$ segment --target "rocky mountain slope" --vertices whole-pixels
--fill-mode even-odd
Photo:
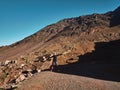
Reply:
[[[58,22],[54,24],[48,26],[44,28],[32,35],[26,38],[21,41],[15,43],[9,46],[5,46],[0,48],[0,60],[5,60],[10,58],[14,58],[18,57],[22,55],[27,55],[31,53],[39,52],[39,54],[44,53],[47,51],[49,53],[51,53],[55,51],[57,52],[61,52],[65,51],[69,49],[77,49],[76,46],[78,42],[80,48],[84,49],[83,48],[80,43],[80,41],[83,45],[83,42],[87,42],[87,41],[95,43],[94,42],[108,41],[115,40],[120,38],[119,35],[120,35],[119,28],[120,20],[119,22],[120,11],[120,7],[119,7],[114,11],[113,11],[103,14],[95,14],[82,16],[74,18],[65,19]],[[50,48],[53,47],[54,45],[54,48]],[[71,45],[74,44],[76,44],[75,45]],[[90,48],[92,48],[91,46]]]
[[[41,60],[41,57],[43,60],[43,56],[47,58],[49,58],[51,54],[57,53],[57,60],[58,66],[56,70],[54,71],[61,73],[76,75],[90,77],[98,79],[113,81],[118,82],[120,81],[119,74],[120,76],[120,54],[119,56],[120,48],[120,20],[119,22],[120,16],[120,7],[119,7],[113,11],[105,13],[106,14],[96,14],[88,15],[72,18],[65,19],[58,22],[54,24],[48,26],[44,28],[32,35],[22,40],[11,45],[7,46],[0,47],[0,86],[3,87],[14,85],[17,85],[26,79],[31,78],[29,77],[35,76],[33,75],[42,71],[40,70],[45,70],[49,69],[50,63],[50,61],[42,62],[36,62],[37,60]],[[110,87],[105,86],[108,88]]]

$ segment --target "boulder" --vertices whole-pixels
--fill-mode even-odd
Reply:
[[[4,64],[7,65],[12,62],[8,60],[6,60]]]
[[[16,79],[16,83],[18,83],[23,81],[27,78],[22,74]]]

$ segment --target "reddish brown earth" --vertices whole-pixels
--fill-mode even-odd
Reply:
[[[72,75],[78,75],[73,80],[76,84],[72,88],[78,85],[78,88],[74,89],[76,90],[79,88],[87,90],[87,87],[92,90],[92,87],[97,90],[101,90],[105,87],[106,90],[109,89],[113,89],[117,90],[119,89],[120,75],[120,54],[119,56],[120,48],[120,7],[119,7],[113,11],[105,13],[106,14],[96,14],[88,15],[72,18],[62,20],[54,24],[48,26],[44,28],[32,35],[20,41],[8,46],[4,46],[0,47],[0,60],[1,62],[5,62],[7,60],[13,60],[17,61],[17,63],[4,66],[0,65],[0,86],[1,86],[12,81],[13,81],[14,78],[19,77],[19,73],[20,73],[24,70],[31,69],[29,70],[33,70],[40,69],[42,65],[42,67],[48,67],[50,63],[46,64],[42,63],[44,62],[36,63],[34,62],[35,58],[39,56],[42,56],[48,54],[52,54],[56,53],[61,55],[57,57],[57,61],[58,65],[57,69],[54,71],[61,73],[68,74],[72,74],[70,75],[66,75],[61,76],[63,74],[60,74],[61,78],[65,76],[66,78],[73,77]],[[94,87],[89,82],[90,86],[84,86],[81,81],[81,76],[84,76],[92,78],[96,78],[95,80],[91,78],[93,84],[97,83],[98,84]],[[35,79],[30,79],[37,83],[37,78],[39,79],[38,80],[50,75],[56,79],[59,75],[59,74],[47,72],[48,73],[40,73],[42,74],[40,78],[36,75]],[[44,89],[48,88],[51,86],[42,86],[44,83],[48,84],[42,80],[40,84],[37,84],[41,86],[35,86],[37,85],[33,83],[32,87]],[[53,90],[59,87],[60,89],[59,84],[55,83],[53,86]],[[22,64],[26,64],[26,65],[23,69],[19,69]],[[70,90],[69,86],[71,83],[67,83],[70,81],[66,81],[67,86]],[[84,84],[88,83],[86,82],[88,81],[84,80]],[[77,84],[81,84],[84,87],[82,87]],[[96,80],[97,79],[101,79],[100,81]],[[109,80],[107,81],[101,81],[102,80]],[[117,85],[117,87],[116,88],[113,86]],[[48,80],[52,78],[48,77]],[[26,83],[27,86],[30,83]],[[105,86],[102,84],[106,83]],[[80,79],[78,80],[78,82],[76,78]],[[63,89],[65,89],[64,86]],[[109,83],[110,80],[110,85]]]
[[[95,14],[77,17],[75,18],[71,18],[62,20],[54,24],[48,26],[44,28],[32,35],[24,39],[9,46],[4,46],[0,48],[0,61],[2,61],[8,59],[17,59],[21,56],[26,56],[31,58],[31,54],[33,54],[32,60],[34,57],[34,55],[37,51],[38,55],[39,55],[47,53],[60,52],[60,53],[68,50],[72,50],[76,52],[78,52],[78,54],[83,54],[87,52],[92,52],[90,51],[94,49],[94,43],[97,42],[106,42],[114,40],[120,39],[120,29],[119,31],[120,25],[119,19],[120,13],[120,9],[118,8],[114,11],[103,14]]]
[[[120,88],[120,83],[118,82],[113,82],[101,80],[91,78],[87,78],[85,77],[72,75],[62,74],[50,72],[44,72],[39,74],[38,74],[34,76],[28,80],[24,81],[19,87],[18,90],[119,90]]]

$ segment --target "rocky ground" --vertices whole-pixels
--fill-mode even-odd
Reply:
[[[13,88],[18,87],[19,84],[25,80],[28,79],[34,75],[41,72],[42,71],[44,71],[49,70],[52,63],[53,58],[53,54],[47,54],[45,55],[36,57],[33,61],[26,61],[26,58],[24,57],[20,57],[22,58],[18,61],[19,60],[7,60],[3,62],[0,62],[0,70],[1,68],[0,75],[0,86],[2,90],[2,88],[5,89],[15,89]],[[61,56],[66,54],[70,52],[65,52],[61,54],[57,54],[56,56]]]

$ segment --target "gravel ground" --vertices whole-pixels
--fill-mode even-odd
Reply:
[[[90,78],[79,76],[64,74],[57,73],[46,71],[44,72],[40,72],[42,73],[37,74],[30,78],[26,80],[22,83],[19,85],[18,90],[120,90],[120,82],[116,82],[101,80],[96,79],[92,78]]]

